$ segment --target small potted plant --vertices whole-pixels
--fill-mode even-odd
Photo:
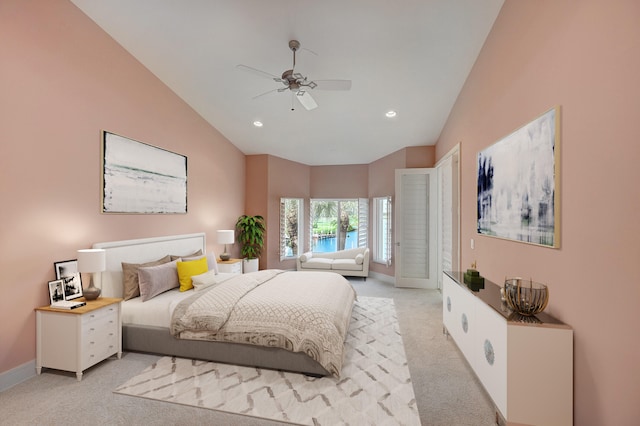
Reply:
[[[253,272],[258,270],[258,259],[264,246],[264,235],[266,231],[266,225],[263,217],[259,215],[253,216],[243,215],[238,218],[236,223],[237,235],[237,240],[242,246],[241,251],[244,261],[244,272]]]

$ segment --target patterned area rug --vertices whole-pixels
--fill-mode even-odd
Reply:
[[[304,425],[336,425],[340,424],[363,425],[419,425],[420,421],[401,336],[392,299],[359,297],[354,307],[348,335],[345,344],[345,360],[340,378],[327,377],[315,378],[293,373],[168,357],[163,358],[115,390],[116,393],[206,408],[250,416]]]

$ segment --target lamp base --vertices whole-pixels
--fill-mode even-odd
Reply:
[[[223,254],[219,254],[221,255],[219,256],[222,261],[228,261],[230,258],[230,254],[226,253],[221,253]]]
[[[87,300],[94,300],[98,298],[100,296],[101,290],[93,285],[93,281],[92,280],[89,287],[83,290],[83,297]]]

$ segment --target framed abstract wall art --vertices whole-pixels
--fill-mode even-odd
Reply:
[[[560,166],[559,144],[560,140],[560,107],[555,107],[489,147],[479,152],[477,156],[477,230],[479,234],[555,248],[560,246],[559,200]]]
[[[187,213],[187,157],[150,145],[104,131],[102,141],[102,213],[171,214]]]

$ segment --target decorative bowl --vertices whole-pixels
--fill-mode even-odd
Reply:
[[[543,311],[547,305],[549,297],[548,289],[546,285],[529,280],[525,280],[517,277],[515,278],[505,279],[504,289],[506,302],[512,310],[522,315],[531,316]]]

